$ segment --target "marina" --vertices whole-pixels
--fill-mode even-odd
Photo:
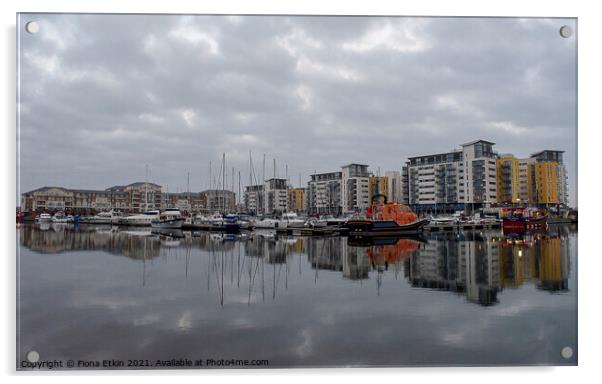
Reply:
[[[145,227],[49,223],[24,223],[17,227],[21,276],[19,352],[39,348],[47,358],[68,360],[92,352],[122,360],[134,355],[142,359],[165,359],[175,352],[183,357],[220,355],[243,358],[250,355],[269,360],[271,367],[359,366],[539,363],[574,364],[577,355],[566,361],[557,351],[561,346],[574,345],[576,338],[576,297],[577,231],[574,225],[555,225],[546,232],[507,237],[500,229],[428,232],[420,236],[400,236],[388,238],[360,238],[343,236],[285,235],[275,230],[258,230],[236,234]]]

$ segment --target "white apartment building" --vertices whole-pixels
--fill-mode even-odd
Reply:
[[[287,180],[282,178],[273,178],[265,181],[264,188],[264,213],[269,214],[282,213],[287,211],[288,203],[288,199]]]
[[[251,185],[246,187],[245,186],[244,199],[244,204],[247,212],[255,214],[263,214],[264,206],[264,185]]]
[[[492,149],[494,143],[484,140],[478,140],[473,142],[462,144],[460,149],[445,153],[410,157],[407,163],[407,173],[408,203],[426,207],[440,205],[488,204],[496,202],[497,198],[496,179],[496,155]]]
[[[313,174],[308,184],[308,194],[307,198],[308,210],[310,214],[327,215],[340,215],[342,211],[341,186],[342,182],[342,172],[330,172],[328,173]]]
[[[342,167],[341,190],[342,210],[344,214],[348,213],[357,212],[364,210],[370,205],[369,186],[369,180],[368,165],[358,164],[349,164]]]

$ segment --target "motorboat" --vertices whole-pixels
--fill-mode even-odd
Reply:
[[[73,216],[69,215],[65,215],[64,212],[56,212],[52,218],[52,222],[55,223],[72,223],[73,221]]]
[[[277,223],[277,228],[304,228],[306,220],[299,218],[295,212],[283,212],[281,219]]]
[[[151,225],[153,228],[172,229],[181,229],[185,220],[180,213],[179,209],[175,208],[168,208],[159,214],[158,218],[151,221]]]
[[[133,226],[151,226],[152,221],[158,219],[160,215],[160,211],[156,210],[151,210],[140,214],[122,217],[118,219],[118,225]]]
[[[256,229],[274,229],[278,227],[279,221],[279,220],[271,218],[265,217],[258,220],[253,221],[253,227]]]
[[[548,214],[544,211],[530,208],[518,208],[516,209],[503,210],[502,228],[504,233],[521,233],[531,231],[545,230],[547,227]]]
[[[82,220],[83,223],[96,224],[119,224],[119,219],[123,217],[120,212],[115,211],[111,210],[112,211],[104,211],[100,212],[94,216],[85,217]]]
[[[53,219],[51,215],[47,213],[41,213],[41,214],[37,216],[35,220],[40,223],[49,223],[53,221],[52,219]]]

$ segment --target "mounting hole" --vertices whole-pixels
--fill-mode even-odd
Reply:
[[[573,35],[573,31],[571,27],[567,25],[565,25],[560,28],[559,32],[562,38],[568,38]]]
[[[26,31],[30,33],[30,34],[34,34],[38,32],[39,30],[39,24],[35,21],[31,21],[27,23],[26,23],[25,27]]]
[[[561,352],[561,356],[565,359],[570,359],[573,355],[573,350],[571,347],[565,346],[567,347],[562,348]]]
[[[27,353],[27,360],[32,363],[36,363],[39,359],[39,353],[36,351],[31,351]]]

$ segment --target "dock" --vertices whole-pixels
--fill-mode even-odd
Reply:
[[[500,229],[502,225],[499,221],[494,223],[459,223],[439,224],[430,223],[423,227],[425,232],[448,231],[476,230]]]

